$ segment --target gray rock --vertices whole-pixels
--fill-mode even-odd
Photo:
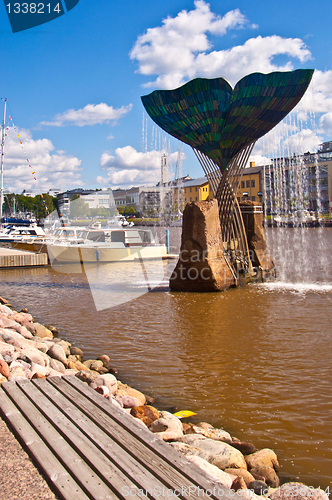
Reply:
[[[229,474],[237,476],[242,478],[245,482],[247,487],[249,487],[249,484],[256,479],[251,475],[251,473],[244,469],[240,469],[228,468],[224,470]]]
[[[204,435],[206,437],[216,440],[224,442],[231,443],[232,441],[231,435],[227,432],[222,429],[210,428],[206,428],[199,426],[195,426],[195,425],[192,427],[195,433]]]
[[[33,376],[36,373],[41,375],[46,376],[49,374],[50,368],[48,367],[42,366],[32,362],[31,367],[31,371]]]
[[[250,489],[257,495],[264,495],[269,493],[269,489],[266,483],[262,481],[257,480],[253,480],[249,485],[249,489]]]
[[[231,488],[233,482],[232,477],[215,466],[211,464],[202,458],[197,456],[188,456],[187,458],[194,463],[203,470],[215,481],[217,481],[226,487]]]
[[[50,367],[54,370],[58,371],[59,372],[63,372],[65,370],[65,366],[64,365],[61,361],[51,358],[50,361]]]
[[[22,360],[23,356],[25,356],[35,363],[42,365],[47,366],[43,353],[36,349],[32,348],[23,348],[20,353],[20,357]]]
[[[279,465],[278,461],[277,456],[273,450],[266,448],[245,457],[247,463],[249,471],[254,468],[264,466],[274,468],[277,472],[279,469]]]
[[[55,344],[47,351],[47,353],[48,355],[53,358],[59,361],[64,364],[68,363],[67,362],[67,359],[64,351],[61,345]]]
[[[237,441],[239,440],[233,441],[232,439],[232,442],[230,442],[231,445],[237,449],[244,455],[248,455],[253,453],[258,450],[256,448],[252,443]]]
[[[14,347],[4,342],[1,342],[0,340],[0,355],[1,353],[3,357],[7,355],[11,356],[14,353],[15,349]]]
[[[192,446],[188,444],[177,441],[175,441],[170,443],[171,446],[179,452],[185,456],[189,457],[190,456],[197,456],[211,463],[213,459],[213,455],[207,451],[199,449],[199,448]],[[152,427],[150,425],[149,429],[152,430],[150,427]],[[157,422],[159,421],[154,421]]]
[[[35,335],[41,338],[47,337],[52,339],[53,337],[53,335],[51,331],[49,330],[44,326],[39,323],[35,322],[37,323],[34,323]]]
[[[70,355],[71,354],[70,349],[70,343],[67,342],[63,340],[58,340],[57,338],[56,343],[56,344],[62,347],[66,356],[66,357]]]
[[[91,387],[94,388],[104,385],[108,387],[110,391],[111,392],[109,393],[114,395],[117,391],[117,381],[115,376],[111,374],[103,374],[99,376],[91,383]]]
[[[8,364],[11,364],[14,358],[12,356],[8,355],[4,355],[2,359]]]
[[[264,480],[267,485],[273,488],[277,488],[279,486],[280,482],[278,477],[275,471],[272,467],[260,466],[258,466],[251,469],[250,470],[251,474],[255,476],[255,475],[259,475],[265,478],[264,479]]]
[[[95,372],[88,370],[81,370],[76,373],[75,376],[84,382],[85,382],[90,385],[91,384],[100,376],[97,372]],[[97,383],[96,388],[98,385]]]
[[[95,360],[89,365],[90,370],[99,371],[99,369],[104,368],[103,362],[100,360]]]
[[[139,402],[138,399],[131,396],[125,395],[121,395],[123,396],[116,396],[115,399],[125,408],[130,408],[139,406]]]
[[[45,354],[46,354],[50,346],[41,339],[38,337],[33,337],[30,342],[29,345],[37,349]]]
[[[70,354],[75,356],[79,356],[80,358],[79,360],[81,361],[83,357],[84,354],[82,350],[76,347],[72,346],[70,348]]]
[[[192,434],[184,436],[178,440],[207,451],[212,455],[211,463],[212,463],[221,469],[230,468],[240,468],[247,469],[247,466],[243,456],[240,452],[225,442],[217,441],[198,434]]]

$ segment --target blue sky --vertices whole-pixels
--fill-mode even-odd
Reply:
[[[268,138],[258,142],[252,158],[259,165],[274,153],[295,152],[293,148],[314,151],[320,142],[332,139],[332,31],[330,25],[332,6],[331,0],[316,2],[305,0],[236,1],[172,0],[165,2],[142,0],[120,2],[109,0],[80,0],[77,6],[57,20],[13,35],[3,3],[0,5],[1,80],[0,97],[8,99],[7,123],[9,127],[5,144],[5,187],[18,193],[25,189],[39,192],[51,189],[128,187],[159,182],[160,149],[167,150],[173,175],[178,156],[178,142],[162,133],[143,112],[140,96],[159,88],[174,88],[195,77],[224,77],[233,85],[248,73],[307,68],[315,68],[315,73],[312,84],[293,116]],[[184,145],[181,163],[182,173],[197,177],[202,175],[201,167],[188,146]],[[296,135],[295,147],[290,142],[291,132]]]

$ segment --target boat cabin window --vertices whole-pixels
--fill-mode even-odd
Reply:
[[[142,241],[142,243],[151,243],[152,241],[152,233],[149,231],[139,231],[139,234]]]
[[[111,242],[118,242],[125,243],[125,232],[123,231],[112,231],[111,234]]]
[[[105,233],[102,231],[98,231],[94,230],[89,232],[86,237],[90,240],[92,241],[101,242],[105,242]]]

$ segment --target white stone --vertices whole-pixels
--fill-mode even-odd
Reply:
[[[13,313],[13,312],[10,308],[3,304],[0,304],[0,313],[6,314],[8,315],[12,315]]]
[[[91,387],[94,388],[104,385],[108,387],[110,392],[110,394],[114,395],[117,391],[117,380],[115,376],[111,374],[102,374],[104,375],[100,375],[91,383]]]
[[[33,348],[25,348],[21,350],[20,355],[22,356],[26,356],[33,362],[38,364],[42,366],[42,365],[47,366],[47,365],[44,358],[44,354],[38,350]]]
[[[38,373],[41,375],[47,376],[48,375],[50,370],[49,367],[46,367],[36,363],[32,362],[31,365],[31,369],[32,375],[36,373]]]
[[[7,355],[11,355],[13,354],[15,350],[14,346],[10,346],[12,345],[6,343],[2,341],[0,341],[0,354],[3,356]]]
[[[197,456],[188,456],[187,458],[194,463],[208,474],[214,480],[220,483],[227,488],[231,488],[233,480],[232,476],[224,472],[217,467],[211,464],[202,458]],[[215,485],[217,490],[218,486],[219,485]]]
[[[196,434],[201,434],[208,438],[209,438],[220,441],[230,443],[232,442],[232,438],[230,434],[226,431],[222,429],[209,428],[209,429],[193,425],[193,429]]]
[[[166,441],[171,440],[176,440],[183,436],[183,429],[182,424],[179,418],[175,416],[171,413],[163,410],[160,414],[160,419],[158,419],[154,422],[162,421],[161,422],[162,427],[167,426],[167,430],[160,432],[155,432],[155,434],[162,438],[162,439]],[[156,422],[155,427],[159,426]]]

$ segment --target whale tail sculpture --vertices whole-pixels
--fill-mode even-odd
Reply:
[[[222,239],[232,262],[240,262],[243,267],[251,267],[246,236],[241,213],[237,200],[237,192],[241,176],[256,141],[272,129],[293,109],[303,96],[311,80],[314,70],[307,69],[290,72],[274,72],[269,74],[255,73],[246,76],[239,81],[234,88],[223,78],[208,79],[197,78],[174,90],[159,90],[141,97],[145,109],[154,122],[171,135],[192,147],[209,181],[210,187],[218,202]]]

